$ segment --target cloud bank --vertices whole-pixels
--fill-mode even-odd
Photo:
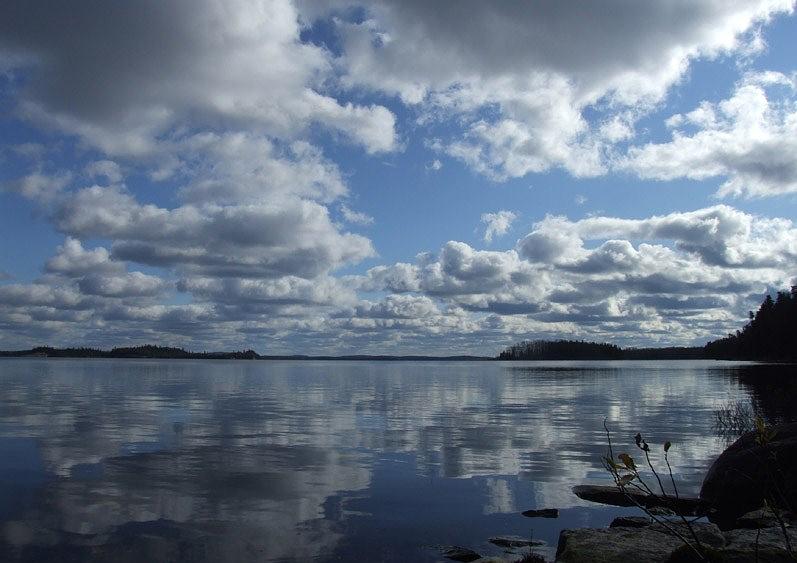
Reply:
[[[766,291],[790,285],[797,260],[797,232],[790,219],[767,217],[726,204],[635,218],[600,213],[577,221],[557,214],[544,217],[512,245],[507,239],[519,214],[505,210],[481,214],[484,243],[509,243],[503,250],[485,250],[455,239],[400,262],[381,261],[371,235],[382,219],[358,209],[341,153],[369,160],[403,152],[416,135],[424,148],[419,171],[441,178],[458,163],[494,183],[558,169],[574,179],[616,174],[654,180],[717,181],[719,197],[762,198],[797,192],[797,101],[794,74],[746,71],[726,98],[669,117],[667,139],[644,140],[638,124],[659,110],[696,60],[751,57],[762,48],[760,28],[795,9],[792,0],[571,3],[547,1],[524,6],[506,3],[393,1],[320,3],[287,0],[139,2],[134,4],[58,3],[12,0],[0,6],[0,91],[14,122],[37,132],[40,141],[4,145],[1,156],[13,165],[0,181],[0,197],[27,199],[63,239],[34,279],[20,281],[0,272],[0,349],[44,343],[101,345],[152,341],[206,348],[253,347],[261,351],[490,352],[516,338],[563,335],[623,342],[696,343],[734,329]]]

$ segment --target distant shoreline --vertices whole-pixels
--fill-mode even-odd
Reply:
[[[431,362],[456,361],[463,362],[480,361],[484,362],[501,361],[513,362],[534,361],[625,361],[696,360],[783,361],[775,358],[720,357],[709,354],[704,347],[622,348],[611,345],[568,341],[539,341],[535,343],[523,343],[526,347],[532,345],[544,347],[532,354],[525,348],[516,356],[505,351],[497,356],[484,356],[463,354],[443,356],[421,355],[373,355],[361,354],[327,355],[286,354],[276,355],[262,355],[252,350],[217,352],[191,352],[183,349],[150,345],[134,347],[116,347],[110,350],[81,347],[77,348],[58,348],[42,346],[24,350],[0,351],[0,359],[5,358],[154,359],[213,360],[323,361],[427,361]]]
[[[280,355],[261,355],[251,350],[228,352],[192,352],[177,348],[170,348],[154,346],[143,346],[130,348],[115,348],[111,350],[104,350],[89,348],[64,348],[40,347],[24,350],[0,351],[0,358],[40,358],[121,359],[160,359],[225,360],[281,360],[350,361],[496,361],[497,357],[468,355],[437,356],[415,355],[302,355],[298,354]]]

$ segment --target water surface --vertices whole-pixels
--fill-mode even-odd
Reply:
[[[200,561],[440,561],[435,545],[456,543],[489,555],[502,553],[486,541],[494,534],[513,534],[545,540],[553,550],[562,527],[606,525],[617,514],[634,512],[584,503],[569,492],[574,484],[611,482],[599,462],[606,449],[605,416],[618,450],[633,450],[633,435],[641,430],[653,445],[672,440],[671,460],[684,492],[696,493],[706,467],[728,442],[712,430],[714,408],[731,400],[753,399],[776,410],[783,377],[792,382],[790,368],[703,361],[637,362],[325,362],[0,359],[0,558],[23,560],[137,560],[156,557]],[[525,509],[559,507],[557,520],[528,519],[519,514]],[[780,378],[762,397],[753,383],[771,381]]]

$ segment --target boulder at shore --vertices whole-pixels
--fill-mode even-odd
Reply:
[[[701,487],[700,498],[715,508],[718,514],[718,523],[731,522],[748,512],[762,507],[765,498],[783,508],[797,509],[797,422],[769,427],[771,436],[767,444],[762,445],[757,442],[755,431],[746,433],[724,451],[710,467]]]

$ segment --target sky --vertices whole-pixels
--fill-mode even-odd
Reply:
[[[9,0],[0,3],[0,350],[40,345],[105,347],[151,343],[201,350],[253,349],[264,354],[495,354],[516,340],[565,338],[612,342],[625,346],[697,345],[739,329],[765,295],[797,285],[797,24],[793,0],[635,0],[506,2],[460,1],[146,0],[136,2]]]

